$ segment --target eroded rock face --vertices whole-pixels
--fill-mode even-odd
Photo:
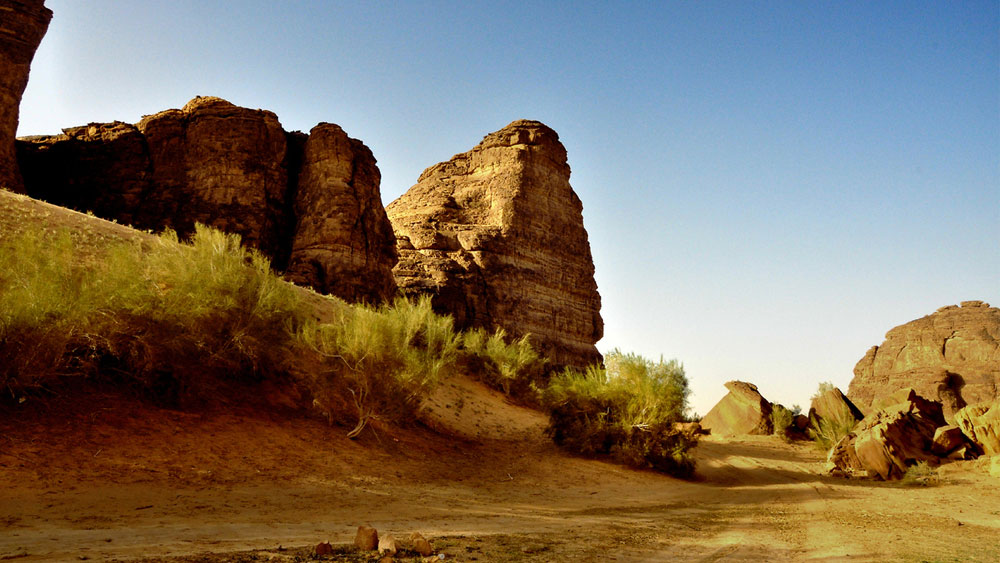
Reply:
[[[553,130],[539,122],[521,120],[485,137],[475,148],[425,170],[415,186],[386,208],[398,239],[399,262],[393,272],[400,290],[409,296],[430,295],[436,311],[453,315],[457,328],[502,328],[515,338],[530,333],[535,343],[555,364],[582,367],[601,359],[595,345],[604,333],[590,247],[582,216],[582,203],[570,185],[566,151]]]
[[[920,395],[942,402],[945,415],[950,419],[955,412],[967,405],[989,403],[1000,396],[1000,310],[980,301],[967,301],[958,306],[943,307],[935,313],[894,328],[887,333],[885,343],[869,350],[856,366],[848,395],[863,412],[869,410],[873,402],[902,388],[913,387]]]
[[[20,102],[28,81],[30,64],[51,20],[52,13],[41,0],[0,0],[0,187],[23,194],[24,187],[19,171],[14,143],[18,125]]]
[[[940,462],[940,457],[933,452],[936,429],[945,425],[941,403],[924,399],[911,389],[904,401],[869,414],[856,428],[831,449],[828,456],[828,470],[854,476],[870,476],[888,480],[902,478],[908,467],[922,461]]]
[[[227,232],[240,234],[246,244],[260,249],[272,257],[278,257],[280,244],[288,228],[285,210],[288,190],[287,147],[286,134],[273,112],[243,108],[216,97],[199,97],[192,100],[180,110],[167,110],[144,118],[136,125],[148,144],[153,186],[142,205],[145,218],[151,222],[160,221],[182,233],[192,232],[195,222],[211,225]]]
[[[772,405],[759,392],[756,386],[750,383],[739,381],[730,381],[724,385],[730,391],[700,421],[701,426],[715,435],[727,436],[753,434],[758,435],[770,435],[773,431],[773,424],[771,419]]]
[[[379,189],[380,174],[371,151],[362,142],[351,138],[337,125],[322,123],[312,129],[304,145],[302,163],[295,196],[295,214],[297,222],[287,274],[292,281],[313,287],[322,292],[335,294],[351,301],[381,302],[395,292],[392,272],[396,259],[395,236],[381,201]]]
[[[144,229],[160,230],[170,227],[183,236],[193,232],[196,221],[242,236],[244,243],[261,250],[279,270],[286,270],[291,280],[351,301],[382,302],[396,292],[391,270],[396,260],[394,235],[384,211],[379,190],[380,174],[370,150],[359,141],[348,137],[337,125],[319,124],[310,136],[285,132],[274,113],[239,107],[216,97],[197,97],[180,109],[167,110],[144,118],[135,126],[119,122],[66,129],[61,135],[20,139],[16,144],[29,195]]]

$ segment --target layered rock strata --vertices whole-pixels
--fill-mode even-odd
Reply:
[[[42,0],[0,0],[0,187],[17,192],[24,192],[24,186],[19,172],[14,143],[18,126],[20,102],[28,81],[30,65],[36,50],[46,32],[52,16],[52,11],[45,7]]]
[[[894,328],[888,332],[883,343],[870,349],[854,368],[855,377],[850,384],[848,395],[862,411],[870,411],[873,403],[900,389],[912,387],[922,396],[943,402],[945,416],[950,419],[955,412],[967,405],[988,403],[1000,397],[1000,310],[980,301],[967,301],[958,306],[943,307],[935,313]]]
[[[771,416],[772,410],[772,404],[761,395],[756,386],[750,383],[739,381],[729,381],[725,385],[729,392],[700,421],[701,427],[715,435],[727,436],[752,434],[757,435],[770,435],[774,430]]]
[[[589,241],[582,218],[582,203],[570,185],[566,151],[554,130],[536,121],[519,120],[488,136],[475,148],[425,170],[412,188],[386,208],[397,237],[400,261],[393,271],[399,288],[406,296],[430,295],[435,310],[452,315],[458,328],[501,328],[516,338],[530,333],[536,346],[557,365],[582,367],[601,359],[595,345],[604,333]]]
[[[272,112],[239,107],[216,97],[197,97],[183,107],[146,116],[136,126],[124,123],[95,124],[67,129],[59,136],[22,138],[17,146],[28,195],[144,229],[160,230],[170,227],[187,236],[197,221],[241,236],[246,244],[262,251],[294,281],[351,301],[382,302],[396,292],[391,270],[396,260],[394,235],[383,208],[379,191],[380,175],[372,151],[334,125],[321,123],[308,135],[286,132]]]

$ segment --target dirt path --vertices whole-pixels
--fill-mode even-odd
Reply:
[[[343,431],[317,419],[278,413],[179,413],[130,404],[111,397],[90,399],[86,406],[59,413],[62,424],[52,424],[52,412],[6,418],[0,426],[0,560],[33,561],[101,560],[255,550],[312,545],[322,540],[349,543],[357,525],[367,523],[400,536],[416,530],[433,539],[451,559],[460,561],[869,560],[1000,561],[1000,481],[973,471],[955,472],[936,487],[909,488],[820,477],[821,455],[806,445],[788,445],[774,438],[706,439],[699,447],[699,481],[689,482],[568,455],[553,447],[542,434],[544,419],[537,413],[514,405],[466,380],[436,394],[431,426],[456,435],[445,439],[421,429],[369,432],[357,443],[342,438]]]

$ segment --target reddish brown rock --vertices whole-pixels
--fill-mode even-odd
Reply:
[[[911,390],[904,402],[869,414],[856,427],[831,449],[828,456],[828,470],[854,476],[869,476],[888,480],[901,478],[908,467],[922,461],[938,462],[940,458],[931,451],[936,428],[944,425],[941,403],[924,399]]]
[[[427,539],[417,532],[412,532],[409,537],[410,548],[421,556],[428,556],[434,553],[433,547]]]
[[[425,170],[415,186],[386,208],[398,239],[399,262],[393,272],[400,290],[408,296],[430,295],[436,311],[453,315],[457,328],[503,328],[512,338],[532,334],[533,343],[557,365],[583,367],[601,359],[595,345],[604,332],[589,242],[582,218],[582,203],[570,185],[566,151],[553,130],[539,122],[521,120],[485,137],[475,148]]]
[[[52,11],[45,7],[42,0],[0,0],[0,189],[4,188],[21,193],[25,191],[19,170],[15,148],[15,140],[19,119],[19,108],[22,96],[28,82],[30,64],[37,48],[46,32],[52,16]]]
[[[382,205],[379,189],[380,175],[372,153],[359,141],[349,138],[337,125],[321,124],[309,136],[285,133],[273,112],[242,108],[215,97],[197,97],[180,110],[168,110],[143,118],[137,126],[122,123],[96,124],[64,130],[62,135],[20,139],[17,147],[29,195],[144,229],[174,228],[183,236],[190,234],[196,221],[241,236],[246,245],[258,248],[295,282],[352,301],[382,302],[396,292],[391,270],[396,261],[395,238]]]
[[[773,428],[771,417],[772,407],[771,403],[761,396],[756,386],[752,384],[740,381],[730,381],[724,385],[730,392],[714,406],[700,421],[701,427],[715,435],[743,435],[747,434],[766,435],[772,434]]]
[[[362,551],[375,551],[379,545],[379,535],[376,529],[369,526],[363,525],[358,527],[354,543],[357,548]]]
[[[315,548],[315,554],[319,556],[332,555],[333,551],[332,545],[328,542],[320,542]]]
[[[312,129],[304,145],[304,152],[295,197],[295,214],[297,222],[287,273],[290,280],[351,301],[367,301],[377,303],[391,298],[395,292],[392,269],[396,262],[395,236],[382,203],[379,189],[380,173],[373,154],[362,142],[350,138],[338,125],[322,123]]]
[[[902,388],[913,387],[920,395],[943,402],[945,415],[949,418],[964,406],[990,402],[999,397],[1000,381],[1000,310],[980,301],[967,301],[958,306],[943,307],[935,313],[894,328],[887,333],[885,343],[869,350],[856,366],[848,395],[863,412],[869,410],[874,401]]]
[[[955,414],[955,420],[965,436],[983,452],[987,455],[1000,455],[1000,398],[989,405],[971,405],[964,408]]]
[[[287,147],[286,133],[273,112],[243,108],[216,97],[196,97],[180,110],[167,110],[144,118],[136,125],[148,143],[152,172],[152,181],[155,186],[144,203],[146,213],[183,233],[191,232],[196,221],[241,236],[246,244],[260,249],[269,256],[276,256],[287,226],[285,211],[288,190]]]

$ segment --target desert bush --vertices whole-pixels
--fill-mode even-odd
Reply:
[[[338,307],[337,320],[329,323],[305,325],[299,332],[298,339],[324,359],[323,369],[311,375],[311,383],[318,400],[324,403],[334,401],[329,395],[345,387],[357,412],[357,422],[349,437],[357,436],[372,419],[399,421],[415,414],[423,397],[454,367],[459,347],[459,337],[454,331],[451,318],[434,314],[428,297],[412,302],[399,297],[391,305],[376,307],[360,305]]]
[[[462,336],[462,352],[466,365],[486,383],[508,395],[515,394],[522,394],[529,389],[531,384],[537,382],[545,369],[545,361],[534,349],[530,341],[530,337],[526,335],[518,339],[508,339],[506,332],[500,327],[491,336],[481,329],[468,330]]]
[[[937,468],[930,465],[925,461],[921,461],[909,467],[908,468],[899,482],[900,486],[908,487],[921,486],[937,486],[941,484],[941,480],[939,476]]]
[[[857,424],[856,420],[820,419],[821,420],[811,419],[808,434],[815,442],[817,448],[823,451],[828,451],[852,431]]]
[[[680,476],[688,476],[693,473],[694,463],[688,451],[695,443],[693,438],[673,429],[673,424],[682,420],[687,409],[688,385],[683,368],[676,360],[653,362],[635,354],[624,354],[616,349],[605,356],[605,368],[594,365],[582,372],[570,369],[552,378],[541,393],[541,401],[550,412],[549,433],[557,444],[584,455],[608,455],[620,462],[635,466],[644,466]]]
[[[772,405],[771,417],[773,430],[773,434],[778,436],[787,441],[791,440],[790,431],[794,423],[795,413],[789,409],[780,404],[776,403]]]
[[[169,388],[183,387],[185,381],[205,372],[241,377],[274,367],[280,360],[272,353],[291,337],[288,329],[301,315],[292,288],[280,281],[270,270],[267,260],[257,252],[241,248],[239,238],[199,226],[190,245],[179,245],[171,232],[145,243],[125,242],[112,246],[98,259],[82,259],[67,231],[49,235],[33,230],[0,245],[0,354],[9,359],[0,370],[0,383],[13,394],[53,384],[63,377],[113,374],[142,388],[154,388],[169,381]]]

